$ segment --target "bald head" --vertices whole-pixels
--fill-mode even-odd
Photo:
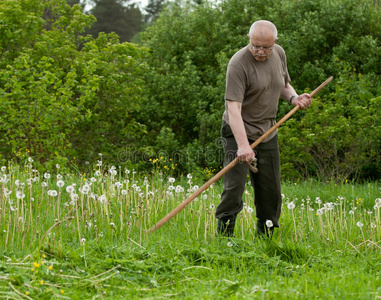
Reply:
[[[277,40],[277,29],[275,25],[272,22],[264,20],[260,20],[255,22],[254,22],[250,28],[249,35],[248,33],[249,38],[252,38],[254,34],[260,36],[265,36],[272,35],[274,42]]]

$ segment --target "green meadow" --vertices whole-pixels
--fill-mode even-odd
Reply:
[[[0,202],[0,250],[2,254],[0,264],[0,298],[7,299],[159,299],[165,298],[188,299],[375,299],[381,298],[381,226],[380,221],[381,191],[379,182],[356,184],[348,181],[340,184],[327,181],[282,182],[282,191],[284,196],[280,228],[276,230],[272,239],[260,239],[255,236],[255,212],[252,187],[248,184],[244,197],[245,206],[239,217],[234,238],[217,237],[214,214],[222,189],[221,181],[210,187],[162,227],[150,234],[148,229],[193,193],[203,182],[191,174],[178,178],[168,177],[170,165],[157,167],[154,160],[152,173],[142,174],[132,170],[102,165],[100,160],[91,174],[66,173],[57,166],[55,173],[40,173],[33,168],[33,158],[24,164],[3,166],[0,172],[1,195]]]

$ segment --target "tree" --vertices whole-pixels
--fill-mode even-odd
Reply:
[[[143,50],[134,45],[126,43],[121,44],[115,34],[101,34],[96,40],[82,35],[94,20],[93,16],[84,14],[78,5],[71,7],[63,0],[45,1],[38,4],[33,0],[16,1],[12,0],[5,0],[0,7],[0,12],[4,26],[1,26],[0,49],[0,153],[3,160],[11,159],[14,151],[25,151],[46,168],[60,162],[61,166],[69,162],[75,157],[81,162],[98,159],[98,153],[103,153],[105,158],[110,157],[117,161],[118,153],[123,150],[126,144],[134,142],[145,129],[132,117],[139,109],[143,82],[141,78],[144,68],[140,58]],[[49,13],[49,20],[45,19],[47,9]],[[82,45],[81,51],[77,45]],[[48,21],[50,26],[46,28]]]
[[[115,32],[119,37],[121,42],[130,41],[134,35],[141,31],[142,23],[142,19],[143,17],[139,7],[134,4],[123,5],[129,1],[121,0],[93,0],[95,6],[91,9],[90,13],[94,15],[97,20],[91,28],[90,32],[95,39],[100,32],[108,33]]]
[[[144,9],[147,13],[145,16],[145,22],[148,23],[152,23],[159,15],[159,14],[161,11],[165,2],[165,0],[149,0],[148,4],[147,5]]]
[[[172,131],[177,142],[192,160],[182,161],[183,168],[188,169],[195,165],[216,168],[221,165],[221,145],[217,144],[224,103],[225,70],[230,57],[248,43],[246,35],[251,24],[257,19],[266,19],[274,22],[278,28],[280,45],[286,50],[289,70],[293,85],[299,93],[317,86],[332,74],[336,79],[318,95],[326,100],[321,104],[333,114],[308,115],[303,111],[292,117],[298,122],[285,124],[280,133],[283,145],[284,176],[357,177],[366,177],[366,165],[378,165],[372,170],[381,170],[381,163],[376,158],[379,153],[380,137],[378,128],[371,140],[364,134],[355,134],[356,140],[335,138],[335,134],[345,135],[363,132],[358,122],[354,122],[361,114],[376,110],[378,103],[377,98],[381,85],[381,13],[379,5],[370,0],[351,1],[347,0],[328,1],[320,0],[307,1],[303,0],[281,1],[255,1],[227,0],[215,5],[208,3],[190,7],[172,6],[162,12],[159,17],[142,35],[142,43],[152,51],[148,62],[151,68],[146,78],[149,83],[149,94],[146,98],[139,119],[145,120],[150,136],[146,141],[158,150],[160,128],[168,127],[165,132]],[[313,122],[320,122],[325,135],[323,139],[311,135],[309,139],[303,138],[301,145],[314,145],[306,155],[295,156],[292,147],[287,147],[294,133],[301,132],[307,127],[314,127]],[[319,171],[318,162],[322,162],[321,152],[332,153],[333,145],[323,140],[334,141],[337,151],[330,156],[331,164],[324,164],[324,171]],[[278,117],[282,116],[291,109],[288,103],[281,101]],[[338,83],[351,87],[352,93],[345,93],[336,87]],[[366,119],[369,125],[380,126],[376,115]],[[332,122],[332,126],[327,123],[334,115],[341,115],[341,123]],[[328,172],[335,163],[342,172]],[[339,124],[351,125],[351,131],[345,131]],[[353,140],[358,142],[362,147],[350,146]],[[332,101],[340,103],[331,111]],[[353,164],[354,157],[361,158],[361,162]],[[297,131],[293,131],[289,126],[296,126]],[[320,151],[313,153],[318,145]],[[366,110],[355,110],[361,106]]]
[[[80,4],[80,0],[67,0],[67,3],[71,6],[75,5],[76,4]]]

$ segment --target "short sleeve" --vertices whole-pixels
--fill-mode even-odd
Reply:
[[[243,69],[238,67],[235,65],[229,64],[227,69],[226,80],[225,100],[230,100],[234,101],[243,102],[246,87],[245,86],[246,81],[246,77],[245,73]]]

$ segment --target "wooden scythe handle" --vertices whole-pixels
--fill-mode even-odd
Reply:
[[[191,202],[197,197],[211,185],[219,179],[237,164],[239,161],[238,157],[237,157],[203,185],[196,191],[169,213],[154,225],[150,228],[148,232],[151,233],[158,229],[162,226],[177,214],[187,205]],[[251,146],[252,150],[274,131],[289,118],[300,108],[298,104],[287,114],[272,127],[253,143]],[[311,98],[315,95],[331,81],[333,78],[332,76],[325,81],[310,94]]]

